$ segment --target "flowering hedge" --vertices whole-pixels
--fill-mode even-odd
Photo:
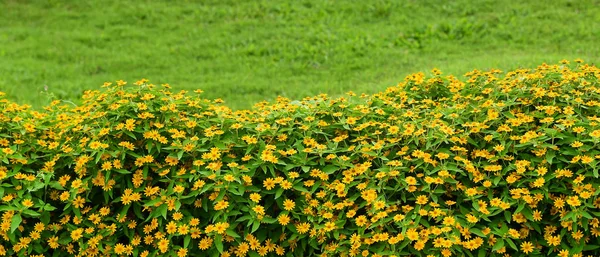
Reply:
[[[167,84],[156,86],[143,79],[130,85],[123,81],[105,84],[101,90],[85,92],[80,107],[55,101],[40,111],[1,98],[0,131],[0,256],[285,256],[484,256],[535,255],[582,256],[600,249],[598,169],[600,130],[599,108],[600,68],[577,61],[501,73],[497,70],[468,72],[464,81],[434,69],[429,77],[420,72],[406,77],[401,83],[378,94],[333,98],[323,95],[296,101],[280,98],[274,103],[260,102],[252,110],[232,111],[219,100],[201,99],[202,90],[173,92]]]

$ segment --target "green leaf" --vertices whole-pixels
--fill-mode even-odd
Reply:
[[[583,211],[581,213],[583,217],[590,219],[590,220],[594,218],[587,212]]]
[[[504,215],[507,222],[508,223],[512,222],[511,221],[511,215],[509,211],[504,211]]]
[[[11,222],[11,226],[10,229],[11,233],[15,233],[13,232],[18,228],[22,221],[22,218],[20,214],[15,214],[12,218]]]
[[[256,220],[253,223],[251,231],[251,233],[253,233],[258,230],[258,229],[260,225],[260,221]]]
[[[9,206],[3,205],[5,206],[0,206],[0,211],[10,211],[10,210],[14,211],[18,210],[18,208],[13,206]]]
[[[94,163],[98,164],[103,154],[103,153],[98,152],[94,153],[96,154],[96,157]]]
[[[557,155],[556,154],[554,151],[550,151],[546,153],[546,162],[547,160],[548,164],[552,164],[552,162],[553,158]]]
[[[515,213],[522,213],[520,212],[524,209],[525,205],[524,203],[520,203],[515,211]]]
[[[45,184],[44,183],[40,181],[36,181],[33,185],[34,186],[29,187],[27,190],[30,192],[34,192],[39,190],[45,187]]]
[[[531,210],[528,208],[524,208],[522,212],[521,212],[528,220],[533,221],[533,216]]]
[[[485,237],[484,233],[480,230],[475,228],[471,228],[470,231],[475,234],[483,238],[485,238]]]
[[[221,149],[225,149],[227,148],[223,142],[219,141],[214,141],[213,143],[217,148]]]
[[[136,136],[132,133],[132,132],[125,130],[123,132],[130,137],[137,140]]]
[[[50,213],[48,212],[42,212],[41,217],[38,219],[42,222],[46,224],[50,223]]]
[[[309,191],[301,185],[299,184],[294,186],[293,185],[293,189],[297,190],[298,191],[308,193]]]
[[[232,237],[236,238],[240,238],[241,236],[238,234],[232,229],[227,229],[226,232],[226,234]]]
[[[219,253],[223,253],[223,244],[222,237],[220,235],[216,235],[214,241],[216,247]]]
[[[502,226],[499,231],[500,231],[501,235],[506,235],[504,234],[508,233],[509,227],[508,229],[508,225],[504,224],[502,224]]]
[[[340,169],[339,168],[338,166],[328,165],[326,166],[322,169],[323,172],[327,174],[331,174]]]
[[[27,214],[29,216],[33,217],[37,217],[41,215],[41,214],[37,212],[30,209],[25,209],[24,211],[23,209],[23,214]]]
[[[501,177],[502,176],[496,176],[493,181],[494,186],[495,185],[498,185],[499,181],[500,183]]]
[[[162,200],[158,197],[154,199],[149,201],[144,204],[145,207],[151,207],[155,205],[157,203],[161,201]]]
[[[487,256],[487,254],[486,250],[483,249],[485,248],[480,248],[482,249],[479,249],[478,253],[478,257],[483,257]]]
[[[244,192],[245,190],[243,188],[239,187],[232,187],[234,188],[229,188],[229,191],[235,195],[239,196],[243,196],[245,192]]]
[[[268,217],[264,217],[262,220],[262,222],[269,224],[273,224],[277,222],[277,219],[276,218]],[[282,214],[286,214],[289,212],[282,212]]]
[[[215,200],[213,201],[216,202],[221,201],[224,197],[226,193],[226,190],[221,190],[219,194]]]
[[[583,249],[583,251],[590,251],[595,250],[599,248],[600,248],[600,245],[590,245],[586,244]]]
[[[123,174],[130,174],[133,172],[124,169],[120,169],[115,171],[118,173]]]
[[[167,214],[168,208],[166,204],[164,204],[160,206],[165,208],[161,208],[160,211],[161,216],[166,220],[167,218]]]
[[[34,251],[37,253],[41,254],[44,253],[44,249],[43,248],[40,244],[37,244],[32,247],[34,247]]]
[[[65,190],[65,188],[61,186],[59,182],[58,181],[54,181],[49,183],[50,187],[56,189],[61,190]]]
[[[283,188],[279,188],[276,192],[274,199],[277,199],[283,194],[284,190]]]
[[[504,240],[500,238],[498,238],[492,249],[492,251],[496,251],[502,248],[503,246],[504,248]]]
[[[189,244],[191,240],[191,236],[187,235],[184,239],[184,244],[183,248],[188,248]]]
[[[133,210],[135,215],[141,220],[144,220],[145,219],[147,215],[145,215],[142,213],[140,205],[137,205],[137,204],[133,206]]]
[[[510,246],[512,248],[515,250],[519,250],[518,249],[517,247],[511,239],[507,238],[506,241]]]
[[[565,215],[565,216],[560,219],[562,221],[570,219],[574,217],[575,217],[575,216],[574,212],[569,212],[569,213]]]

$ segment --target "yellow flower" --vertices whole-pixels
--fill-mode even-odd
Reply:
[[[568,197],[566,202],[571,206],[576,207],[581,205],[581,201],[580,203],[579,198],[578,196],[572,196]],[[555,203],[556,205],[556,202]]]
[[[361,192],[361,196],[365,201],[370,202],[374,201],[377,197],[377,192],[373,189],[369,189]]]
[[[592,162],[594,159],[591,157],[587,155],[585,155],[581,157],[581,161],[583,164],[587,164]]]
[[[218,202],[217,202],[214,207],[215,210],[222,210],[228,208],[229,204],[228,201],[222,200]]]
[[[157,248],[159,249],[161,253],[166,253],[168,250],[169,244],[169,240],[167,239],[163,239],[159,241],[158,246]]]
[[[177,193],[182,193],[185,189],[186,188],[180,185],[176,185],[173,189],[174,192]]]
[[[103,171],[107,171],[111,170],[113,166],[111,162],[107,161],[103,163],[101,167],[101,168]]]
[[[229,182],[233,182],[235,179],[236,178],[232,175],[230,174],[228,174],[223,177],[225,181]]]
[[[274,179],[272,178],[267,178],[267,179],[263,181],[263,186],[268,190],[270,190],[274,188],[276,183]]]
[[[220,222],[216,223],[214,227],[215,227],[215,231],[219,234],[224,234],[225,232],[229,227],[230,226],[229,223],[225,222]]]
[[[409,240],[414,241],[415,241],[419,238],[419,234],[415,228],[411,228],[406,231],[406,236]]]
[[[573,132],[577,133],[581,133],[585,131],[585,128],[581,127],[575,127],[571,130],[573,130]]]
[[[203,250],[207,250],[212,245],[213,241],[213,239],[207,236],[208,237],[205,237],[201,240],[200,241],[198,245],[199,249]]]
[[[173,221],[169,222],[166,226],[166,231],[168,234],[172,234],[176,233],[177,229],[177,224]]]
[[[283,225],[283,226],[287,225],[290,221],[291,220],[287,214],[281,214],[280,216],[279,214],[278,220],[279,224]]]
[[[83,228],[77,228],[79,229],[74,229],[76,230],[71,231],[70,237],[71,237],[73,241],[77,241],[78,240],[82,237],[84,230]]]
[[[177,257],[183,257],[187,256],[187,252],[188,250],[184,248],[180,248],[177,252]]]
[[[568,257],[569,255],[569,251],[565,249],[562,249],[558,254],[558,256],[563,257]]]
[[[286,199],[283,204],[284,206],[284,210],[290,211],[294,209],[295,205],[295,202],[289,199]]]
[[[257,203],[259,202],[261,198],[260,194],[256,193],[252,193],[251,195],[250,193],[250,198],[253,202]]]
[[[81,187],[82,183],[82,182],[80,179],[76,179],[76,180],[72,182],[71,187],[76,189],[80,187]]]
[[[57,236],[53,236],[48,239],[48,245],[53,249],[57,249],[59,247],[58,238]]]
[[[579,240],[584,236],[582,232],[580,231],[573,231],[571,234],[571,235],[575,240]]]
[[[591,132],[590,135],[591,137],[596,138],[600,138],[600,130],[595,130]]]
[[[428,197],[425,195],[421,195],[419,196],[418,196],[416,200],[416,204],[423,205],[427,204],[428,200]]]
[[[558,235],[554,236],[550,236],[546,237],[546,239],[549,245],[552,246],[556,246],[560,245],[561,239],[562,238]]]
[[[75,208],[83,208],[84,205],[86,201],[86,199],[80,196],[77,196],[76,199],[73,200],[72,203]]]
[[[335,223],[330,221],[328,223],[327,221],[324,227],[324,230],[327,232],[329,232],[335,229],[336,227]]]
[[[478,218],[471,214],[467,214],[469,215],[466,215],[467,221],[471,223],[476,223],[478,222]]]
[[[415,250],[419,251],[423,250],[425,246],[425,242],[421,240],[419,240],[415,242],[413,246],[415,249]]]
[[[34,204],[32,200],[30,199],[26,199],[22,201],[22,205],[28,208],[32,207]]]
[[[478,188],[468,188],[465,192],[466,195],[470,197],[477,195],[479,193],[477,189]]]
[[[361,215],[357,217],[355,221],[356,225],[361,227],[366,226],[366,225],[368,221],[367,217],[365,215]]]
[[[443,220],[443,224],[447,226],[453,226],[455,222],[455,219],[452,217],[445,217]]]
[[[519,246],[521,246],[521,250],[526,254],[528,254],[532,252],[533,252],[534,248],[533,249],[533,244],[530,242],[524,242]]]
[[[255,206],[251,209],[254,211],[259,215],[265,215],[265,211],[263,206],[262,206],[259,205]]]
[[[409,185],[415,185],[417,184],[417,180],[413,177],[411,176],[409,176],[405,178],[405,182]]]
[[[123,244],[119,243],[114,246],[114,250],[115,254],[116,254],[120,255],[125,253],[126,249],[126,248]]]
[[[310,228],[310,223],[305,222],[303,223],[296,224],[296,229],[300,234],[304,234],[308,232]]]

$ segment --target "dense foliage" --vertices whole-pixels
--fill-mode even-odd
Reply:
[[[600,249],[598,169],[600,130],[599,106],[600,68],[577,61],[501,73],[497,70],[468,72],[464,81],[434,69],[429,77],[420,72],[409,76],[396,86],[374,95],[349,95],[335,99],[322,95],[297,101],[281,98],[275,103],[260,102],[252,110],[232,111],[220,100],[201,99],[202,90],[173,92],[168,84],[152,85],[148,81],[105,83],[101,90],[85,92],[82,105],[76,106],[57,100],[40,112],[4,99],[0,101],[0,214],[0,255],[46,256],[274,256],[281,255],[308,256],[470,256],[535,255],[582,256]]]

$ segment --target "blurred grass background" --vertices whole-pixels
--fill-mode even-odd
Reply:
[[[123,79],[131,84],[141,78],[148,78],[154,84],[169,83],[175,89],[204,89],[206,98],[222,98],[234,109],[249,108],[253,103],[273,99],[278,95],[296,99],[323,93],[335,96],[351,90],[360,93],[373,93],[395,84],[411,73],[439,68],[446,74],[459,75],[476,68],[482,70],[493,68],[505,70],[580,58],[589,63],[598,62],[600,55],[600,1],[584,0],[519,1],[513,0],[447,1],[421,0],[386,1],[322,0],[249,1],[216,0],[198,1],[119,1],[115,0],[69,1],[0,0],[0,90],[8,94],[9,99],[39,107],[48,104],[48,98],[40,93],[45,87],[58,98],[77,102],[85,89],[97,89],[103,82]]]

